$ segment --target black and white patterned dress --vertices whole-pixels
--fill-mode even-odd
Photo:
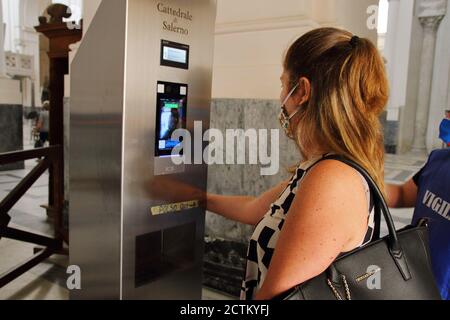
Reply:
[[[248,250],[246,273],[241,292],[241,300],[253,300],[260,289],[265,280],[278,239],[288,213],[300,184],[309,169],[315,165],[322,158],[316,158],[304,163],[298,167],[297,171],[291,179],[288,186],[283,192],[264,217],[256,227],[250,242]],[[375,211],[369,187],[364,177],[360,175],[366,192],[369,210],[368,217],[368,229],[364,240],[360,246],[368,244],[372,239],[374,232],[374,221]]]

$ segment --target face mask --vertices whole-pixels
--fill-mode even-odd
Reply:
[[[288,95],[283,102],[281,106],[281,111],[279,116],[279,120],[282,128],[284,129],[285,133],[289,138],[293,139],[293,133],[291,132],[290,123],[292,119],[292,118],[296,116],[300,110],[300,108],[290,116],[289,115],[287,111],[285,106],[287,102],[291,97],[297,88],[298,88],[299,84],[297,84],[289,93]]]

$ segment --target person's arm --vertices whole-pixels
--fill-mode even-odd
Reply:
[[[415,206],[417,201],[417,197],[418,189],[416,184],[412,178],[406,183],[402,185],[387,185],[387,198],[388,206],[392,208],[410,208]]]
[[[328,160],[319,164],[310,171],[303,181],[294,200],[276,246],[266,279],[256,297],[257,300],[266,300],[271,299],[323,273],[341,253],[351,251],[359,245],[367,232],[368,222],[368,216],[367,199],[361,178],[353,169],[339,162]]]
[[[195,200],[199,200],[202,207],[212,212],[223,216],[229,219],[251,225],[256,225],[264,216],[268,211],[271,205],[288,185],[287,181],[278,185],[257,198],[244,196],[224,196],[212,194],[207,194],[203,191],[193,186],[169,177],[158,177],[157,184],[157,188],[153,179],[143,182],[149,197],[163,201],[180,202]],[[145,166],[140,171],[147,170]]]
[[[268,211],[271,205],[288,185],[288,182],[283,182],[278,185],[257,198],[242,196],[224,196],[212,194],[207,194],[207,209],[212,212],[229,219],[250,225],[256,225],[264,216]]]

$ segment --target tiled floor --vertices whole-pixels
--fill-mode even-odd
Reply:
[[[387,183],[396,184],[404,182],[410,179],[425,165],[426,161],[426,156],[419,156],[415,154],[406,154],[404,155],[386,155],[385,164],[385,177]]]
[[[68,292],[65,286],[65,271],[67,267],[67,257],[59,256],[53,256],[45,262],[40,264],[23,275],[0,290],[0,300],[10,299],[19,300],[25,299],[54,300],[68,299]],[[2,258],[0,264],[0,272],[4,272],[15,266],[16,264],[29,258],[33,253],[34,245],[23,243],[6,239],[0,240],[0,254]]]
[[[68,258],[63,256],[53,256],[44,263],[37,266],[19,278],[0,290],[0,300],[7,299],[46,299],[55,300],[68,299],[68,292],[65,285],[66,275],[65,271],[68,264]],[[44,174],[35,184],[20,202],[11,210],[12,226],[16,225],[23,229],[27,229],[44,234],[51,235],[51,228],[45,210],[39,206],[47,204],[48,190],[48,175]],[[386,180],[390,183],[401,183],[412,177],[422,166],[426,162],[424,158],[410,155],[402,156],[390,156],[386,160]],[[0,275],[32,255],[34,246],[32,245],[6,239],[1,239],[0,244]],[[0,172],[0,199],[4,198],[9,191],[36,165],[36,161],[26,161],[26,170]],[[391,210],[397,227],[401,228],[410,223],[413,210],[408,208],[401,210]],[[215,291],[204,288],[203,295],[204,300],[226,300],[232,298]],[[29,134],[25,133],[26,140],[25,142],[26,148],[32,148],[32,143],[28,140]],[[382,232],[386,235],[387,229],[383,226]]]
[[[385,177],[386,183],[395,185],[402,184],[412,178],[426,163],[426,156],[423,156],[415,154],[407,154],[403,155],[386,155],[385,164]],[[390,209],[397,229],[401,229],[411,223],[413,212],[413,209]],[[386,235],[388,232],[384,222],[381,228],[382,235]]]

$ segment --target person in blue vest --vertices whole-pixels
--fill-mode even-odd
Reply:
[[[443,120],[440,126],[440,138],[444,143],[447,147],[450,147],[450,111],[447,111],[446,114],[446,119]]]
[[[450,149],[445,149],[432,152],[426,165],[409,181],[405,184],[400,186],[387,185],[388,203],[391,208],[406,208],[415,206],[415,210],[413,220],[413,225],[417,224],[420,219],[425,218],[428,220],[429,228],[430,250],[433,270],[439,289],[444,300],[450,300]]]

